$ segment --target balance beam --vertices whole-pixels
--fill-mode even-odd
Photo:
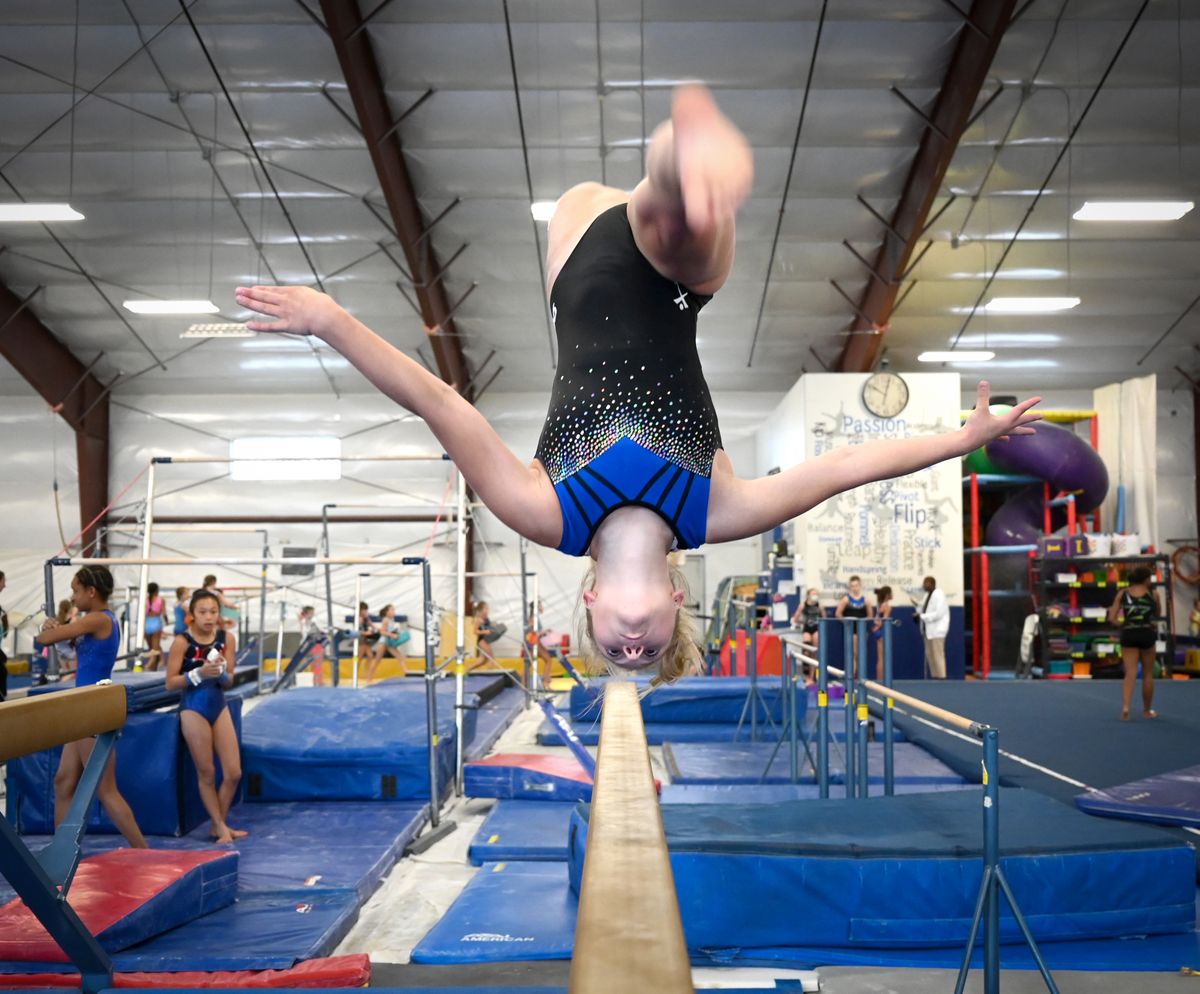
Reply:
[[[114,684],[73,689],[0,703],[0,763],[69,742],[120,729],[125,723],[127,711],[127,693],[124,686]]]
[[[611,681],[606,687],[598,758],[569,983],[569,994],[609,994],[616,991],[693,994],[690,967],[637,693],[634,684]]]

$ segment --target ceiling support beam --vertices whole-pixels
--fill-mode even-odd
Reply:
[[[860,372],[871,370],[878,358],[903,279],[911,269],[908,262],[927,227],[927,220],[959,141],[972,118],[972,112],[1011,17],[1017,0],[974,0],[969,13],[961,11],[965,21],[933,109],[928,115],[914,108],[927,124],[893,215],[885,224],[884,239],[872,265],[868,266],[869,280],[855,309],[856,315],[836,366],[839,371]],[[911,104],[899,91],[895,91],[904,102]]]
[[[362,29],[381,4],[364,19],[357,1],[321,0],[321,7],[380,185],[405,259],[418,306],[441,377],[469,399],[467,362],[454,323],[443,278],[446,266],[440,265],[425,236],[430,226],[425,223],[407,167],[368,32]]]
[[[109,478],[109,401],[107,389],[93,374],[35,315],[22,299],[0,284],[0,354],[75,432],[80,522],[83,527],[102,514],[108,502]],[[82,548],[88,552],[97,532],[95,524],[82,534]]]

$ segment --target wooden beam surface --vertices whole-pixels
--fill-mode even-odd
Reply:
[[[67,690],[0,703],[0,763],[69,742],[121,728],[125,724],[127,709],[127,693],[124,685],[108,684]]]
[[[693,994],[691,972],[638,698],[635,684],[610,681],[604,696],[602,727],[569,985],[569,994],[650,994]]]

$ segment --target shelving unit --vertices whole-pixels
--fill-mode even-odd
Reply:
[[[1155,588],[1163,592],[1165,615],[1153,619],[1166,625],[1165,636],[1158,639],[1163,648],[1156,655],[1167,671],[1174,660],[1175,638],[1172,623],[1173,584],[1170,559],[1167,555],[1146,554],[1132,557],[1047,557],[1033,559],[1043,665],[1041,675],[1053,679],[1082,678],[1120,673],[1121,653],[1119,641],[1120,628],[1110,624],[1106,616],[1095,616],[1100,609],[1107,611],[1118,591],[1128,586],[1128,573],[1137,565],[1150,566],[1156,574]],[[1059,580],[1059,576],[1069,573],[1094,579]]]

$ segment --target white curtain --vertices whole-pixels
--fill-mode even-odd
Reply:
[[[1123,484],[1125,492],[1125,531],[1137,533],[1142,543],[1160,547],[1158,529],[1156,458],[1157,436],[1156,376],[1150,375],[1099,388],[1093,394],[1093,405],[1099,416],[1099,451],[1109,471],[1110,491],[1102,507],[1103,530],[1110,531],[1116,529],[1117,487]]]

